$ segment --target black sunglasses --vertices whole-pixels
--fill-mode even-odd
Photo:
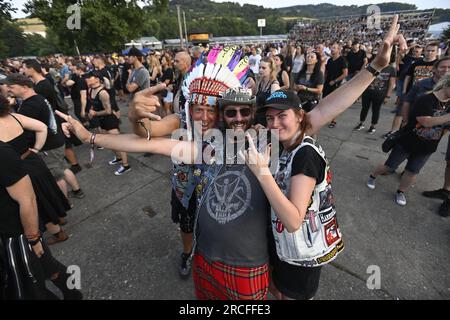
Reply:
[[[242,109],[229,109],[225,111],[225,115],[230,118],[236,117],[238,111],[241,115],[241,116],[246,117],[250,115],[251,113],[251,109],[249,108],[244,108]]]

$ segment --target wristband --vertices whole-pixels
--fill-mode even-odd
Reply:
[[[40,237],[36,238],[38,239],[32,240],[28,240],[28,242],[32,247],[41,242],[42,240],[42,238]]]

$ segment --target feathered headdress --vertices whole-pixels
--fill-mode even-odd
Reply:
[[[190,72],[186,76],[183,82],[182,91],[187,103],[205,105],[216,105],[217,99],[221,94],[230,88],[237,88],[241,87],[247,77],[249,68],[248,57],[244,55],[244,51],[238,50],[237,46],[231,47],[215,47],[202,55],[198,60]]]

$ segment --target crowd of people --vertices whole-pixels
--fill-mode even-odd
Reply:
[[[52,280],[61,291],[65,299],[82,299],[81,291],[67,288],[65,267],[52,256],[48,246],[69,239],[62,227],[73,204],[70,199],[85,197],[76,175],[82,169],[77,160],[76,147],[84,143],[89,144],[92,162],[97,148],[111,149],[114,155],[108,165],[119,165],[113,174],[120,176],[131,171],[127,154],[132,152],[170,156],[173,163],[171,206],[172,220],[180,225],[181,251],[178,267],[181,279],[194,279],[196,297],[200,299],[266,299],[269,291],[278,299],[312,299],[318,290],[321,268],[336,258],[345,247],[335,210],[330,163],[315,136],[325,124],[332,129],[338,125],[337,117],[360,98],[362,103],[360,119],[354,131],[364,130],[368,111],[373,110],[368,134],[375,134],[382,106],[397,92],[396,111],[393,128],[386,138],[395,142],[387,161],[368,176],[367,188],[374,189],[377,176],[394,172],[403,161],[409,160],[394,199],[398,205],[406,205],[406,193],[446,132],[450,121],[450,58],[446,44],[412,40],[407,42],[399,31],[398,16],[390,17],[383,41],[370,46],[353,39],[344,45],[330,34],[323,41],[291,41],[277,45],[234,47],[192,47],[188,50],[152,52],[146,56],[139,49],[131,47],[126,54],[39,57],[35,59],[5,59],[0,67],[0,155],[3,164],[0,168],[0,207],[5,208],[0,216],[1,260],[0,297],[12,299],[48,299],[55,298],[45,285],[46,278]],[[450,139],[444,186],[437,190],[424,192],[424,196],[445,200],[439,211],[443,217],[450,213]],[[119,130],[123,118],[118,102],[128,103],[133,134],[124,134]],[[180,128],[187,130],[185,139],[168,139],[168,135]],[[276,130],[276,134],[265,139],[254,139],[265,128]],[[73,106],[71,110],[65,100],[70,97]],[[201,156],[212,150],[207,160]],[[347,35],[338,34],[339,39],[347,39]]]
[[[329,40],[334,41],[358,38],[361,42],[374,44],[383,38],[383,30],[386,30],[392,18],[392,13],[381,13],[377,19],[372,15],[358,15],[342,17],[343,16],[321,19],[316,21],[300,22],[290,31],[290,36],[291,40],[306,43],[314,43],[318,40],[322,41]],[[423,12],[414,11],[412,12],[404,12],[399,14],[400,18],[401,31],[405,38],[411,38],[419,40],[425,39],[433,17],[433,11]]]

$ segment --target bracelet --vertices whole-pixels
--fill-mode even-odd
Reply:
[[[28,240],[29,245],[33,246],[32,247],[41,242],[42,240],[42,238],[40,237],[36,238],[38,239],[32,240]]]
[[[151,140],[151,132],[152,134],[151,128],[151,124],[149,130],[145,125],[143,120],[140,120],[135,123],[137,123],[142,127],[145,129],[147,135],[147,139],[148,141]]]
[[[37,233],[33,234],[25,235],[28,240],[37,238],[41,237],[41,233],[39,230]]]
[[[30,150],[37,154],[38,153],[42,150],[35,148],[29,148]]]

